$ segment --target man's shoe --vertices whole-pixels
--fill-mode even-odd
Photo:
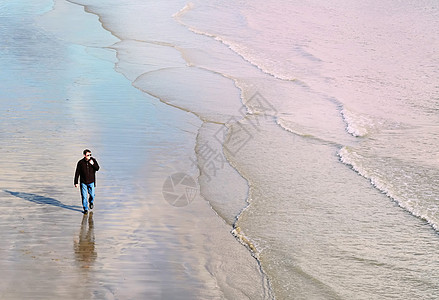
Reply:
[[[83,213],[84,215],[88,214],[88,210],[84,210]]]
[[[93,203],[90,203],[89,207],[91,208],[89,209],[93,209],[94,206]]]

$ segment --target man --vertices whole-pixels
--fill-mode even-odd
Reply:
[[[88,213],[88,202],[92,210],[94,205],[95,191],[95,174],[100,168],[97,160],[93,158],[90,150],[86,149],[83,152],[84,158],[78,161],[75,173],[74,182],[75,187],[78,187],[78,179],[80,176],[80,188],[82,200],[83,209],[83,213],[86,214]],[[89,199],[87,204],[87,196],[89,193]]]

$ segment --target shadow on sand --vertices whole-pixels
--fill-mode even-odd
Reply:
[[[64,204],[58,200],[56,199],[43,196],[35,194],[18,192],[8,191],[10,190],[5,190],[3,191],[10,194],[13,196],[32,202],[37,204],[41,204],[50,205],[58,207],[75,211],[83,213],[80,206],[73,206]]]

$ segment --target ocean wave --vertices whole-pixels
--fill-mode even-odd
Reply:
[[[270,70],[266,67],[259,63],[248,54],[253,51],[249,48],[239,44],[230,41],[224,37],[198,29],[184,22],[181,18],[188,12],[194,9],[194,3],[188,3],[188,4],[181,9],[181,10],[173,15],[174,19],[193,33],[201,35],[206,36],[220,42],[226,46],[231,50],[238,55],[244,60],[254,66],[262,72],[275,78],[280,80],[287,81],[296,81],[298,78],[292,78]]]
[[[297,126],[292,126],[294,125],[290,123],[292,122],[288,122],[280,117],[276,117],[275,122],[276,120],[276,124],[286,131],[298,136],[312,138],[316,138],[316,137],[310,134],[305,133],[305,132],[300,130]]]
[[[374,123],[372,119],[366,115],[357,113],[346,108],[342,108],[341,112],[343,119],[347,125],[346,129],[348,133],[355,137],[364,137],[370,134],[376,128]]]
[[[236,87],[235,82],[231,79],[206,69],[181,67],[169,67],[141,74],[133,83],[133,86],[146,93],[158,99],[164,103],[184,111],[190,112],[198,117],[204,122],[220,124],[224,124],[233,117],[239,115],[239,111],[242,105],[235,99],[240,99],[241,91]],[[169,90],[169,82],[172,82],[173,88]]]
[[[186,4],[181,10],[171,16],[174,18],[179,18],[181,17],[189,11],[193,9],[194,8],[194,4],[191,2],[190,2]]]
[[[306,128],[295,123],[287,121],[282,118],[277,116],[275,119],[276,124],[281,128],[286,131],[291,133],[295,136],[316,141],[325,144],[332,145],[338,148],[343,147],[344,144],[351,144],[353,141],[347,136],[349,138],[344,138],[328,135],[324,133],[312,132],[310,128]]]
[[[350,147],[346,146],[340,149],[337,153],[341,162],[350,167],[360,175],[370,181],[373,186],[392,200],[399,206],[413,215],[425,221],[437,231],[439,231],[439,219],[436,217],[439,212],[439,207],[435,204],[439,199],[435,198],[435,193],[428,189],[430,186],[425,181],[425,176],[429,170],[417,171],[412,168],[398,164],[389,164],[377,163],[381,166],[374,167],[374,164],[370,163],[367,158],[363,156]],[[413,190],[413,186],[419,186],[418,190]],[[383,174],[386,170],[390,174]],[[395,166],[400,165],[400,167]]]

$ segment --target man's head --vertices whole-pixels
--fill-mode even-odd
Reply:
[[[90,150],[89,149],[85,149],[83,152],[84,156],[86,159],[87,160],[89,160],[91,158],[91,154],[92,155]]]

